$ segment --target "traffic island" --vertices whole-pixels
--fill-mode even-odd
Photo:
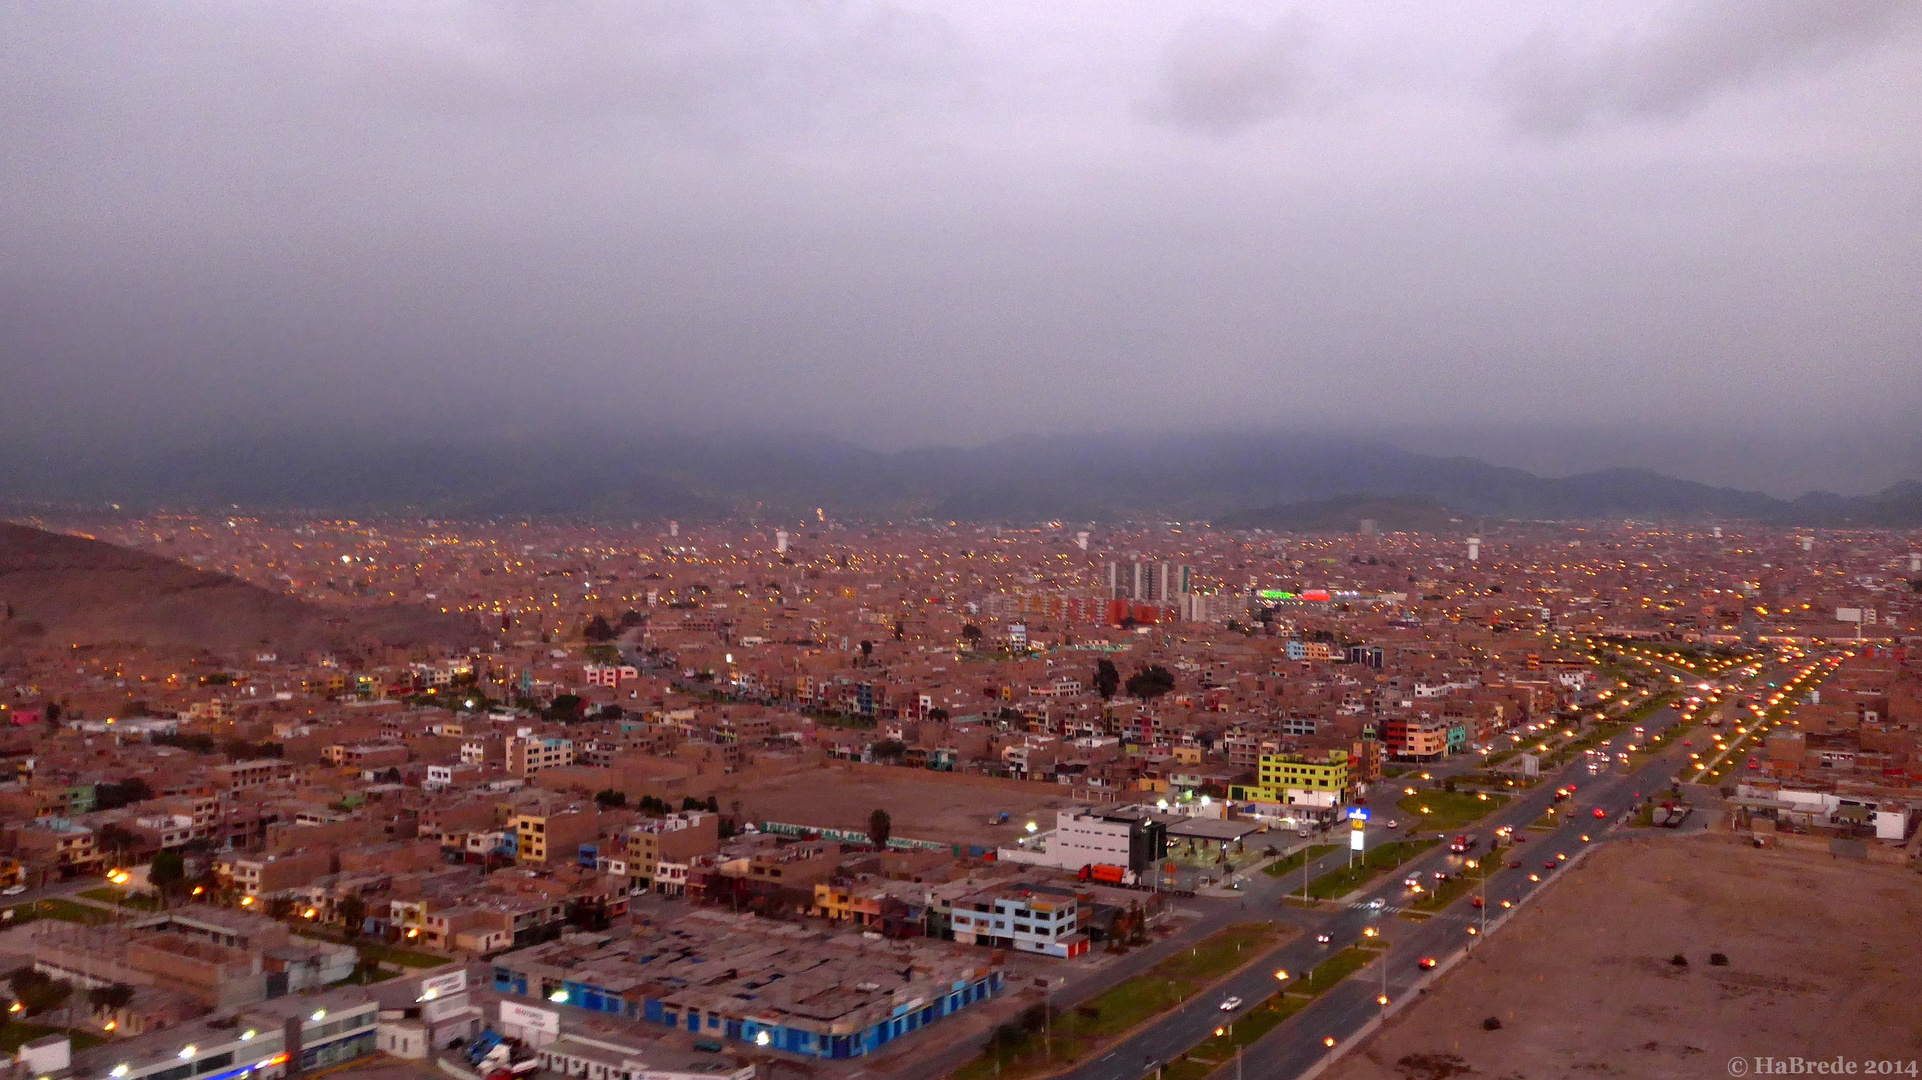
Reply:
[[[1262,956],[1280,941],[1289,930],[1270,921],[1235,924],[1164,960],[1149,971],[1129,979],[1076,1006],[1049,1012],[1038,1003],[992,1031],[986,1052],[949,1074],[955,1080],[1018,1080],[1049,1075],[1069,1067],[1195,996]]]
[[[1245,1011],[1224,1019],[1213,1035],[1164,1066],[1163,1080],[1201,1080],[1234,1060],[1235,1055],[1386,952],[1387,944],[1378,940],[1363,944],[1352,945],[1331,956],[1293,982]]]
[[[1439,838],[1393,841],[1367,851],[1354,864],[1327,873],[1311,882],[1307,891],[1311,899],[1330,899],[1348,896],[1363,888],[1385,873],[1390,872],[1439,844]]]

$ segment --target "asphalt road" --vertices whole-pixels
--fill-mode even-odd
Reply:
[[[1257,873],[1246,889],[1251,912],[1268,911],[1304,927],[1304,935],[1278,948],[1209,995],[1191,1001],[1067,1075],[1075,1080],[1136,1080],[1207,1038],[1232,1015],[1219,1009],[1221,1000],[1236,995],[1252,1006],[1277,990],[1276,970],[1286,970],[1296,980],[1322,958],[1364,939],[1363,928],[1376,924],[1390,947],[1385,956],[1316,1001],[1243,1052],[1243,1075],[1267,1078],[1294,1077],[1328,1053],[1322,1039],[1346,1040],[1382,1011],[1376,996],[1384,994],[1393,1002],[1410,993],[1427,972],[1419,966],[1424,956],[1442,960],[1471,946],[1477,939],[1466,931],[1483,919],[1466,894],[1446,909],[1418,923],[1367,910],[1368,901],[1379,899],[1391,910],[1408,897],[1401,880],[1408,873],[1458,869],[1462,858],[1437,847],[1382,879],[1341,910],[1314,910],[1282,905],[1287,885]],[[1562,871],[1558,853],[1573,857],[1585,846],[1584,831],[1599,843],[1602,830],[1622,817],[1640,796],[1665,785],[1684,752],[1679,746],[1665,749],[1631,775],[1616,771],[1591,776],[1578,758],[1473,827],[1472,832],[1485,839],[1496,826],[1512,825],[1523,843],[1503,849],[1502,861],[1484,886],[1489,920],[1498,919],[1504,898],[1518,905]],[[1552,803],[1557,787],[1576,784],[1569,824],[1547,833],[1530,833],[1525,829]],[[1662,732],[1679,720],[1672,710],[1663,710],[1643,722],[1651,732]],[[1338,851],[1326,857],[1331,864],[1347,856]],[[1325,946],[1314,940],[1319,932],[1331,937]],[[1596,807],[1604,810],[1605,820],[1592,817]],[[1234,1076],[1232,1063],[1217,1075]],[[1431,769],[1438,779],[1451,770]],[[1405,837],[1384,831],[1380,839]]]

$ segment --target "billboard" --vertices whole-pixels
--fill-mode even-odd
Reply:
[[[529,1033],[559,1036],[558,1011],[540,1008],[509,1001],[501,1001],[499,1008],[499,1017],[502,1025],[513,1029],[525,1039]]]
[[[425,1001],[450,996],[466,990],[466,970],[462,969],[450,973],[423,979],[419,1000]]]
[[[1364,822],[1368,820],[1370,816],[1368,808],[1364,806],[1352,806],[1348,808],[1346,816],[1350,821]]]

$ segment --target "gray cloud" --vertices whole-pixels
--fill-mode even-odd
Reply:
[[[1261,27],[1228,17],[1207,17],[1190,22],[1175,35],[1163,54],[1156,95],[1145,104],[1146,115],[1175,127],[1224,136],[1283,115],[1298,103],[1309,81],[1304,62],[1312,31],[1309,21],[1298,12]]]
[[[1906,22],[1916,9],[1906,0],[1709,0],[1674,9],[1654,29],[1620,33],[1586,48],[1570,46],[1559,33],[1544,31],[1500,60],[1496,80],[1511,123],[1525,132],[1555,136],[1614,121],[1679,118],[1717,94],[1775,75],[1824,70],[1874,46]]]
[[[1606,139],[1505,139],[1486,73],[1525,51],[1544,9],[1507,0],[1467,0],[1443,10],[1376,0],[1300,0],[1296,17],[1254,0],[566,0],[530,4],[122,0],[110,6],[0,2],[0,430],[24,437],[142,439],[236,423],[561,429],[574,425],[810,428],[891,445],[1121,426],[1291,425],[1313,415],[1382,426],[1638,422],[1768,432],[1910,420],[1922,395],[1922,314],[1912,295],[1922,238],[1913,178],[1922,166],[1922,49],[1902,18],[1819,31],[1792,10],[1771,23],[1713,7],[1681,19],[1661,0],[1574,0],[1554,8],[1555,65],[1533,53],[1578,124],[1715,100],[1684,125],[1617,124]],[[1670,87],[1669,70],[1719,72],[1705,90]]]

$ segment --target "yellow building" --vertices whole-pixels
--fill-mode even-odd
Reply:
[[[1289,754],[1264,754],[1260,756],[1258,771],[1258,801],[1283,804],[1305,803],[1332,806],[1346,798],[1351,789],[1350,754],[1343,750],[1330,750],[1323,755]]]

